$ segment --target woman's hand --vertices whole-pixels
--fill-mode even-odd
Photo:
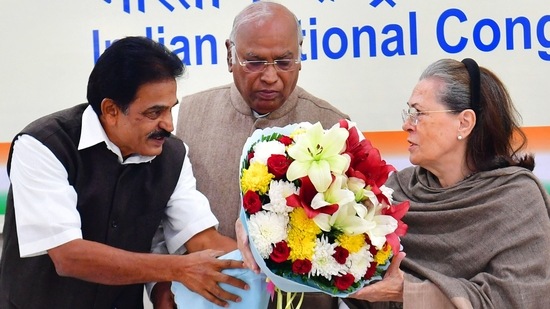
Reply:
[[[241,252],[243,258],[244,266],[250,269],[256,273],[256,274],[260,274],[260,269],[253,257],[252,253],[250,249],[248,238],[245,230],[240,218],[235,222],[235,227],[237,239],[237,244],[238,248]]]
[[[403,302],[403,294],[404,272],[399,268],[401,263],[405,256],[405,252],[400,252],[395,256],[394,256],[390,265],[384,276],[383,280],[367,286],[348,297],[364,300],[371,302],[392,301],[399,302]]]

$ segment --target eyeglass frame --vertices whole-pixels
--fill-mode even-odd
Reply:
[[[236,58],[238,64],[242,67],[245,72],[250,73],[260,73],[266,70],[268,65],[273,65],[276,70],[280,72],[290,72],[296,69],[295,65],[301,63],[301,59],[294,59],[290,58],[284,59],[277,59],[272,62],[268,62],[267,60],[247,60],[241,61],[239,57],[236,49],[236,45],[232,42],[232,53]],[[250,70],[247,66],[247,64],[259,64],[263,64],[260,70],[256,71]],[[292,67],[288,70],[285,70],[279,67],[279,63],[282,61],[289,61],[289,65]]]
[[[419,117],[421,115],[432,113],[455,112],[460,112],[457,110],[439,110],[419,111],[415,108],[414,107],[410,107],[402,110],[402,119],[404,124],[408,121],[409,121],[411,125],[416,126],[418,125]],[[415,112],[411,112],[411,110],[415,110]]]

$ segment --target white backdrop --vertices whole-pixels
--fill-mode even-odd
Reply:
[[[507,1],[487,0],[287,0],[281,2],[294,11],[301,21],[305,35],[303,50],[305,56],[299,84],[314,94],[329,101],[351,116],[363,131],[382,131],[401,130],[400,113],[421,71],[430,63],[440,58],[447,57],[458,59],[471,57],[497,73],[507,85],[523,117],[525,126],[550,126],[548,73],[550,68],[550,2],[541,0]],[[87,79],[96,58],[105,48],[106,42],[128,35],[147,35],[162,42],[188,61],[188,75],[180,81],[179,93],[183,95],[232,81],[226,67],[224,40],[228,37],[234,15],[252,0],[130,0],[32,1],[0,0],[0,32],[2,40],[0,51],[0,142],[7,142],[26,124],[39,116],[85,101]],[[196,37],[210,39],[212,43],[205,43],[197,50]],[[362,35],[354,35],[354,29],[362,29]]]

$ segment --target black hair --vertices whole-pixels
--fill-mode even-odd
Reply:
[[[101,102],[106,98],[111,98],[123,112],[127,111],[129,105],[134,99],[139,87],[147,83],[175,79],[183,75],[185,68],[181,59],[164,46],[148,38],[135,36],[123,38],[112,43],[98,59],[89,77],[87,89],[87,100],[97,115],[101,116]]]

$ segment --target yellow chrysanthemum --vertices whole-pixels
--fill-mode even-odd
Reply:
[[[241,188],[242,192],[246,192],[249,190],[255,191],[260,194],[264,194],[268,191],[270,182],[274,177],[274,175],[268,172],[268,167],[263,164],[254,162],[250,165],[248,169],[243,170],[243,173],[241,179]]]
[[[294,232],[290,232],[287,239],[289,247],[291,248],[289,257],[288,259],[293,262],[299,259],[306,259],[311,260],[314,252],[315,245],[315,241],[316,237],[307,236]]]
[[[307,259],[311,260],[314,252],[316,235],[321,232],[320,228],[312,220],[308,218],[303,208],[295,208],[289,215],[289,226],[287,242],[291,249],[289,258],[292,262],[298,259]]]
[[[290,228],[297,230],[297,232],[304,234],[311,235],[315,236],[321,232],[321,230],[318,226],[313,220],[308,217],[304,209],[299,207],[293,210],[289,215]]]
[[[340,246],[348,250],[350,254],[353,253],[359,252],[359,251],[365,244],[365,234],[347,235],[343,233],[337,237],[337,239],[340,244]]]
[[[386,243],[381,250],[378,251],[374,258],[375,261],[379,264],[385,264],[389,257],[392,251],[392,249],[390,245]]]
[[[293,139],[297,136],[306,132],[307,130],[304,128],[298,128],[292,132],[289,136],[289,137]]]

